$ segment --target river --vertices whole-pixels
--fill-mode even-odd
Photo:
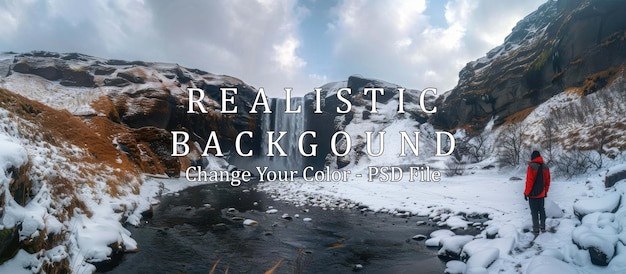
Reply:
[[[225,183],[218,183],[191,187],[176,193],[162,197],[160,204],[154,208],[152,217],[147,219],[138,227],[128,227],[139,246],[139,252],[126,254],[119,265],[109,273],[263,273],[271,269],[276,273],[348,273],[355,271],[362,273],[443,273],[446,263],[437,257],[437,249],[425,247],[424,241],[411,240],[413,236],[419,234],[427,235],[438,228],[432,224],[415,225],[425,218],[414,216],[406,218],[395,217],[386,213],[377,213],[355,209],[325,210],[315,207],[307,208],[297,207],[281,201],[275,201],[262,192],[255,191],[252,183],[233,188]],[[245,219],[255,220],[257,225],[243,225]],[[268,215],[267,210],[277,211]]]

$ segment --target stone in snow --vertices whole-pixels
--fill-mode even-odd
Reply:
[[[446,268],[444,271],[444,273],[451,274],[464,274],[466,269],[466,264],[460,261],[456,260],[451,260],[446,263]]]
[[[557,204],[552,201],[548,199],[545,199],[545,207],[546,217],[551,218],[562,218],[564,215],[564,210],[560,208]]]
[[[441,239],[440,243],[441,247],[438,253],[439,255],[446,256],[453,258],[459,258],[462,250],[463,246],[473,240],[474,236],[468,235],[457,235],[450,237]]]
[[[462,254],[462,258],[472,257],[477,254],[486,249],[494,248],[499,251],[499,256],[505,256],[511,252],[514,248],[515,240],[510,237],[505,238],[485,239],[475,239],[468,243],[463,246]]]
[[[614,257],[616,246],[619,240],[618,232],[614,227],[609,225],[600,227],[598,224],[593,224],[591,219],[596,219],[602,213],[594,213],[588,215],[583,218],[583,224],[575,228],[572,233],[572,241],[579,247],[588,250],[591,261],[594,265],[607,266]]]
[[[424,240],[428,237],[427,236],[420,234],[413,236],[412,239],[415,240],[419,241]]]
[[[266,214],[274,214],[278,212],[278,210],[276,209],[270,209],[266,211]]]
[[[468,259],[466,264],[468,269],[477,268],[487,268],[492,264],[499,258],[500,250],[496,248],[486,248],[479,251],[474,254]]]
[[[446,229],[441,229],[439,230],[433,231],[430,235],[431,238],[425,241],[425,245],[429,247],[437,247],[441,246],[441,242],[440,244],[441,239],[451,237],[455,235],[455,233],[450,230]]]
[[[581,218],[588,214],[596,212],[615,212],[620,204],[621,194],[617,192],[613,192],[602,197],[597,197],[581,199],[575,202],[573,207],[575,215]]]
[[[450,237],[455,235],[455,233],[450,230],[446,229],[441,229],[439,230],[438,230],[431,232],[430,237],[433,238],[439,238]]]
[[[440,242],[441,238],[431,238],[425,241],[425,245],[428,247],[438,247],[440,246]]]
[[[257,225],[258,223],[257,221],[250,219],[245,219],[243,223],[244,225],[248,226]]]

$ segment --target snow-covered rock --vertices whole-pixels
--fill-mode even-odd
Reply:
[[[466,263],[468,269],[477,268],[488,268],[492,264],[499,258],[500,250],[496,248],[484,248],[474,254],[468,259]]]
[[[579,247],[588,250],[592,264],[606,266],[611,261],[615,254],[616,248],[618,241],[618,227],[611,221],[614,220],[613,214],[609,213],[601,213],[597,212],[584,216],[582,224],[574,229],[572,233],[572,241]]]
[[[455,236],[444,238],[440,241],[441,248],[438,252],[439,256],[444,256],[452,258],[460,258],[460,256],[463,246],[473,240],[475,236],[467,235],[455,235]]]
[[[614,186],[617,182],[621,180],[626,179],[626,164],[621,164],[623,165],[618,165],[611,168],[607,170],[605,177],[604,183],[606,188]]]
[[[425,235],[419,234],[412,237],[413,240],[421,241],[427,239],[427,236]]]
[[[441,240],[445,238],[449,238],[450,237],[455,236],[455,233],[448,229],[441,229],[431,232],[430,237],[430,238],[425,241],[425,245],[431,247],[440,247],[441,245]]]
[[[574,207],[574,213],[580,218],[581,218],[588,214],[595,212],[615,212],[620,204],[621,197],[621,193],[615,192],[604,195],[601,197],[584,198],[575,202]]]
[[[452,229],[456,229],[460,228],[465,229],[468,227],[469,222],[465,220],[465,218],[461,216],[451,216],[444,222],[443,223]]]
[[[550,199],[545,199],[544,202],[546,217],[551,218],[562,218],[564,215],[564,210],[560,207],[553,201]]]
[[[451,260],[446,263],[446,267],[444,271],[444,273],[449,274],[464,274],[466,269],[466,264],[460,261],[456,260]]]
[[[246,219],[243,221],[243,225],[250,226],[257,225],[258,223],[257,221],[250,219]]]
[[[477,254],[483,250],[490,249],[494,248],[499,251],[499,258],[507,255],[511,252],[514,247],[515,240],[509,236],[505,238],[487,239],[475,239],[464,245],[461,257],[466,259],[472,257]]]

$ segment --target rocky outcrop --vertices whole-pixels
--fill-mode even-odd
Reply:
[[[484,57],[469,63],[459,72],[459,84],[444,97],[439,98],[439,112],[430,119],[437,126],[449,129],[467,126],[481,130],[491,118],[495,118],[498,125],[527,109],[535,107],[554,95],[559,93],[570,87],[579,87],[584,95],[592,93],[606,85],[623,65],[626,58],[626,18],[622,16],[626,11],[626,3],[619,1],[589,0],[562,0],[549,1],[518,23],[502,45],[492,50]]]
[[[617,167],[612,170],[608,171],[605,177],[604,182],[606,188],[608,188],[612,187],[618,182],[622,180],[626,179],[626,170],[621,168],[624,168],[624,166],[619,166],[621,167]]]
[[[60,84],[65,86],[94,87],[94,77],[89,72],[87,67],[81,66],[73,66],[63,61],[74,60],[62,55],[56,53],[42,52],[37,52],[27,53],[15,58],[12,68],[13,71],[21,73],[38,75],[48,80],[53,81],[60,80]],[[65,60],[61,57],[66,57]]]

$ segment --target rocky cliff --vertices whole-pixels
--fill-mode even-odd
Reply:
[[[496,125],[503,124],[506,120],[522,120],[532,109],[553,96],[567,90],[573,90],[585,95],[599,90],[612,80],[624,67],[626,56],[626,3],[622,1],[600,0],[561,0],[547,2],[517,24],[502,45],[488,52],[486,56],[467,64],[460,72],[458,85],[445,96],[438,98],[439,112],[430,119],[434,125],[447,129],[466,128],[480,130],[493,118]]]
[[[230,150],[237,134],[244,130],[258,131],[258,116],[247,113],[257,91],[240,80],[232,77],[217,75],[195,69],[189,69],[175,64],[153,63],[137,61],[108,60],[75,53],[64,54],[40,51],[22,54],[6,54],[0,58],[0,72],[4,74],[0,81],[0,86],[9,90],[58,109],[65,109],[80,117],[98,134],[108,139],[129,157],[141,171],[148,173],[178,175],[181,169],[195,161],[201,161],[199,147],[203,148],[211,131],[216,131],[224,151]],[[192,152],[187,157],[171,158],[172,150],[171,130],[183,130],[189,133],[191,140],[200,146],[191,145]],[[240,111],[236,115],[220,113],[221,87],[235,87],[239,90],[235,103]],[[203,103],[208,113],[187,113],[188,103],[187,87],[203,89],[206,95]],[[249,146],[258,150],[258,143],[252,142]]]

